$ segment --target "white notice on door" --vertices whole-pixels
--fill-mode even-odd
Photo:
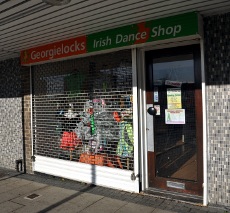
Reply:
[[[165,123],[168,124],[185,124],[185,109],[165,109]]]

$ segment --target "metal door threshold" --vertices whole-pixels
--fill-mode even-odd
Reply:
[[[144,193],[168,199],[177,200],[187,202],[189,203],[202,205],[203,203],[203,197],[201,196],[194,195],[181,193],[173,192],[165,190],[164,190],[153,188],[150,187],[144,191]]]

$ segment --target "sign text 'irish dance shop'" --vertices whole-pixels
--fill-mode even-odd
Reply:
[[[171,17],[163,18],[122,27],[92,34],[86,36],[82,36],[49,44],[21,51],[21,65],[27,65],[57,59],[98,51],[127,46],[168,39],[194,35],[198,34],[198,14],[194,12],[188,13]]]

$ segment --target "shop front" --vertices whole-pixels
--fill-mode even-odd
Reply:
[[[194,195],[206,196],[206,188],[204,174],[206,168],[203,163],[205,142],[204,89],[202,34],[202,24],[199,14],[192,12],[179,15],[131,25],[96,33],[25,50],[21,52],[21,59],[22,65],[31,66],[31,95],[32,121],[33,167],[34,171],[123,190],[137,192],[152,189],[164,190]]]

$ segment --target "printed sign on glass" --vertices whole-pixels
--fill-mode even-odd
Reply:
[[[181,90],[179,89],[167,89],[167,101],[168,107],[166,108],[171,109],[180,109],[182,108],[181,97]]]
[[[159,101],[159,97],[158,88],[156,86],[154,89],[154,102],[158,102]]]
[[[165,109],[165,123],[168,124],[185,124],[185,109]]]

